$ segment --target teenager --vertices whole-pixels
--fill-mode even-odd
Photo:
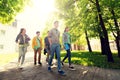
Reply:
[[[68,57],[69,66],[70,71],[71,70],[75,70],[73,66],[71,64],[71,38],[69,33],[67,32],[69,32],[69,28],[67,26],[65,29],[62,37],[63,45],[67,53],[66,54],[62,61],[62,65],[64,65],[63,61],[64,62]]]
[[[49,61],[49,65],[48,63],[49,67],[48,65],[48,71],[51,71],[51,67],[52,61],[54,57],[54,53],[55,53],[57,57],[58,67],[58,73],[62,75],[65,75],[65,72],[61,70],[61,65],[60,52],[60,43],[59,39],[60,37],[60,33],[58,29],[58,25],[59,23],[60,22],[56,21],[54,23],[54,28],[51,29],[49,33],[49,40],[51,53]]]
[[[46,62],[50,61],[49,60],[50,50],[50,44],[48,38],[49,34],[49,30],[47,33],[47,35],[44,40],[45,47],[44,51],[45,51],[46,54],[47,52]]]
[[[19,68],[22,69],[23,68],[22,64],[23,65],[25,59],[25,55],[27,51],[27,46],[28,48],[30,39],[26,33],[26,29],[23,28],[19,31],[21,32],[17,35],[16,39],[16,43],[17,43],[19,47],[19,51],[18,64]]]
[[[42,65],[41,61],[41,57],[42,43],[42,38],[40,36],[40,32],[38,31],[37,30],[36,35],[33,39],[32,42],[32,47],[34,51],[34,65],[36,65],[37,63],[37,52],[38,54],[38,64],[40,65]]]

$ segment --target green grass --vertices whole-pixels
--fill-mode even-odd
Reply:
[[[109,68],[116,69],[120,69],[120,58],[118,58],[116,53],[113,53],[113,57],[115,62],[113,63],[111,63],[107,62],[107,58],[104,54],[103,56],[100,52],[92,52],[92,53],[85,51],[72,51],[72,63],[85,66],[93,66],[103,68]],[[62,60],[64,56],[65,56],[66,52],[62,52],[61,56]],[[68,62],[68,60],[67,60],[64,62]]]
[[[8,63],[12,60],[18,57],[16,56],[19,54],[15,53],[1,53],[0,56],[0,66],[4,65]]]

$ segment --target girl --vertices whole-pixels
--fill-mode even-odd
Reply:
[[[65,65],[63,63],[66,59],[67,58],[68,58],[69,66],[70,71],[71,70],[75,70],[73,66],[71,64],[71,50],[70,52],[71,48],[71,38],[69,32],[68,34],[69,29],[70,28],[66,27],[63,34],[62,39],[64,47],[67,53],[62,61],[62,65]]]
[[[25,53],[27,52],[27,48],[29,44],[30,38],[29,38],[27,34],[26,36],[26,29],[23,28],[19,31],[21,32],[17,35],[16,39],[16,43],[18,43],[19,47],[19,52],[18,63],[18,67],[19,65],[21,70],[22,68],[22,66],[24,62],[25,58]]]

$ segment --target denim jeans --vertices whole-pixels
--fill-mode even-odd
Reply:
[[[49,66],[51,66],[53,58],[54,58],[54,53],[55,53],[57,57],[58,67],[58,71],[61,70],[61,64],[60,51],[60,44],[52,44],[50,48],[51,51],[50,55]]]
[[[69,65],[71,65],[71,52],[69,48],[68,50],[66,50],[67,53],[62,61],[63,62],[68,58]],[[69,46],[70,48],[70,44],[66,44]]]
[[[25,54],[27,51],[27,46],[21,45],[19,45],[19,53],[18,62],[21,64],[19,65],[23,65],[25,58]]]

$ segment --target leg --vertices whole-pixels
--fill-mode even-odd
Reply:
[[[36,60],[37,54],[37,50],[34,49],[34,65],[36,65]]]
[[[70,48],[69,50],[67,50],[68,57],[69,67],[71,64],[71,53]]]
[[[19,47],[19,54],[18,59],[18,63],[20,63],[20,60],[22,56],[22,47]]]
[[[58,45],[60,44],[56,45],[56,49],[55,50],[57,58],[58,66],[58,71],[62,70],[61,69],[61,63],[60,50],[60,45]]]
[[[38,62],[40,65],[41,61],[41,49],[39,47],[38,52]]]
[[[48,63],[49,60],[50,50],[47,51],[47,56],[46,60]]]
[[[51,66],[53,58],[54,58],[55,46],[56,45],[51,45],[51,49],[50,47],[51,52],[50,55],[51,53],[49,61],[49,66]]]
[[[27,47],[23,47],[22,51],[23,49],[22,60],[21,65],[23,65],[25,59],[25,55],[26,53]]]
[[[65,61],[68,56],[68,52],[66,50],[67,53],[62,61],[63,63]]]

